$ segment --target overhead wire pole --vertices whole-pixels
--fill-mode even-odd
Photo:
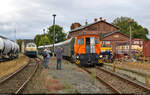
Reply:
[[[56,14],[53,14],[53,18],[54,16],[53,21],[53,55],[54,57],[55,47],[54,49],[55,39],[55,20]]]
[[[15,41],[17,44],[16,32],[16,28],[14,32],[15,34]]]
[[[130,38],[129,47],[129,57],[131,61],[132,58],[131,50],[132,46],[132,33],[131,35],[132,29],[131,25],[133,21],[134,20],[129,20],[130,26],[129,25],[130,29],[130,32],[129,30],[130,34]]]

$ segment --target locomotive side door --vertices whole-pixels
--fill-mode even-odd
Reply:
[[[91,37],[90,40],[90,50],[91,52],[89,53],[96,53],[95,48],[95,37]]]
[[[86,53],[90,53],[90,37],[86,37]]]
[[[86,37],[86,53],[96,53],[95,50],[95,37]]]

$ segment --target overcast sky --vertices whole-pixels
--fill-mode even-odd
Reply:
[[[57,16],[56,17],[56,24],[57,24],[63,27],[65,32],[68,32],[70,29],[70,25],[74,22],[78,22],[84,25],[87,18],[88,23],[92,23],[94,20],[94,18],[104,17],[102,18],[105,19],[110,23],[117,17],[124,16],[130,17],[137,21],[138,23],[147,28],[150,30],[150,0],[1,0],[0,5],[0,35],[7,37],[10,39],[15,39],[15,30],[16,28],[17,39],[33,39],[36,34],[40,34],[42,33],[42,29],[46,28],[51,25],[52,25],[53,20],[53,16],[54,12]],[[150,34],[149,37],[150,39]]]

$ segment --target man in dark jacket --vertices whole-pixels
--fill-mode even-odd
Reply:
[[[57,64],[57,69],[60,69],[61,71],[61,65],[62,57],[63,49],[60,47],[58,47],[56,51]]]
[[[50,58],[50,54],[48,53],[50,53],[47,47],[43,52],[42,55],[43,55],[44,63],[44,67],[48,69],[50,68],[48,66]]]

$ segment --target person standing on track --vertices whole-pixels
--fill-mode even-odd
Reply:
[[[58,69],[61,70],[61,65],[62,57],[63,49],[60,47],[58,47],[56,51],[56,55],[57,63],[57,71]]]
[[[50,51],[49,52],[48,48],[45,48],[42,54],[44,60],[44,64],[43,64],[45,68],[45,69],[49,69],[49,66],[48,66],[50,58],[50,53],[49,55]]]

